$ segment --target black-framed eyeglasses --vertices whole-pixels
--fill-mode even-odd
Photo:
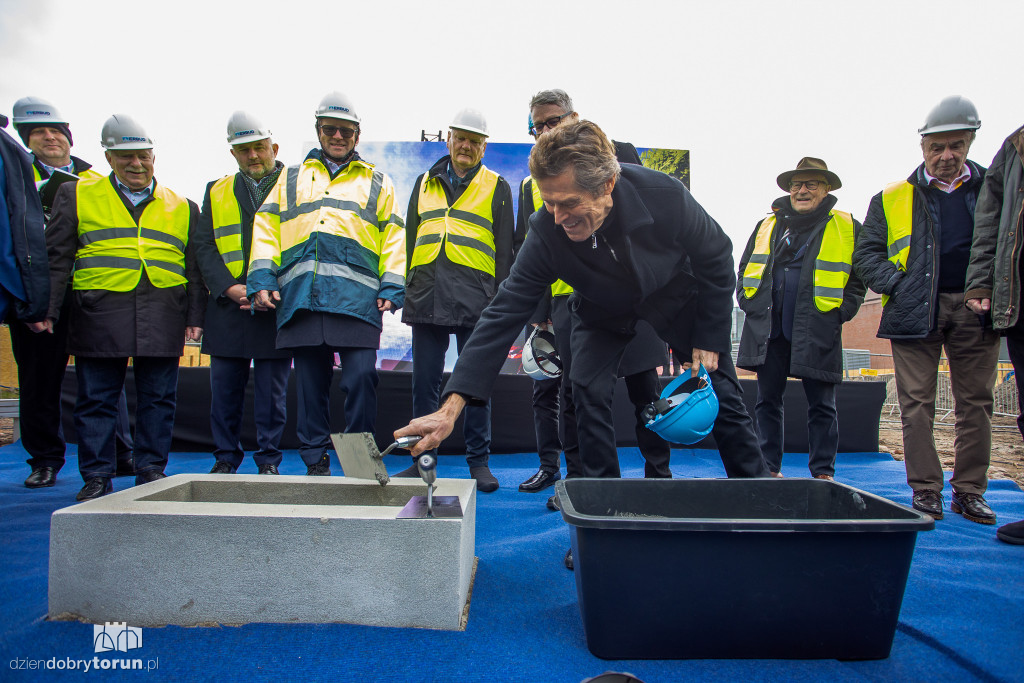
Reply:
[[[559,125],[563,119],[575,113],[571,111],[548,119],[546,121],[533,123],[529,130],[530,134],[535,137],[538,136],[547,130],[555,127]]]
[[[333,138],[336,134],[340,132],[343,139],[350,139],[358,132],[358,128],[352,128],[329,125],[320,125],[319,128],[321,133],[329,138]]]
[[[790,191],[798,191],[801,186],[805,186],[810,191],[816,191],[820,185],[826,184],[826,181],[820,180],[805,180],[803,181],[790,181],[789,185]]]

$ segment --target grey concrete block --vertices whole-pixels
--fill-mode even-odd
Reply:
[[[438,478],[435,496],[458,496],[464,512],[462,519],[396,519],[397,512],[414,496],[425,494],[426,486],[417,480],[394,481],[384,488],[370,481],[331,477],[181,474],[55,511],[51,519],[49,581],[49,618],[94,622],[127,622],[133,626],[233,624],[256,622],[340,623],[461,630],[474,568],[476,481]]]

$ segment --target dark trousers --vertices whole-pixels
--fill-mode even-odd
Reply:
[[[1024,330],[1018,326],[1007,330],[1006,340],[1009,356],[1014,368],[1014,377],[1017,389],[1019,413],[1017,419],[1018,429],[1024,439]]]
[[[790,367],[791,343],[782,336],[769,341],[764,364],[757,369],[758,396],[755,406],[755,415],[760,447],[770,472],[780,472],[783,454],[784,436],[784,398]],[[809,469],[812,475],[835,475],[835,460],[838,447],[838,421],[836,407],[836,384],[803,377],[801,381],[808,405],[807,417],[809,450]]]
[[[585,476],[580,456],[577,420],[571,380],[562,381],[571,375],[573,356],[571,339],[572,319],[568,304],[569,296],[561,296],[552,298],[551,313],[557,351],[564,367],[561,379],[534,383],[534,415],[541,468],[547,471],[558,471],[558,447],[565,448],[567,478]],[[629,400],[634,407],[636,437],[638,446],[645,460],[645,478],[670,478],[671,445],[645,426],[641,413],[646,406],[659,398],[661,387],[657,372],[654,368],[624,377]],[[552,423],[551,406],[558,407],[557,419]],[[558,393],[550,386],[543,387],[548,382],[557,383]]]
[[[69,318],[66,305],[51,334],[34,332],[21,322],[13,322],[9,327],[13,355],[18,367],[19,397],[19,414],[22,445],[30,457],[27,462],[31,468],[51,467],[59,471],[65,463],[65,442],[62,429],[61,406],[61,391],[69,356],[66,350]],[[122,390],[118,405],[119,415],[115,435],[116,460],[131,463],[133,443],[128,420],[126,398]]]
[[[376,369],[376,350],[371,348],[333,347],[322,345],[313,347],[297,347],[293,349],[297,396],[296,432],[300,443],[299,453],[306,466],[314,465],[324,457],[330,444],[330,387],[333,376],[333,354],[338,352],[341,362],[341,389],[346,393],[344,411],[346,423],[345,433],[367,433],[374,434],[377,408],[376,391],[378,376]]]
[[[235,471],[243,461],[244,451],[240,441],[241,437],[245,390],[250,374],[250,359],[213,356],[211,360],[210,382],[211,386],[211,430],[215,446],[214,454],[216,459],[230,464]],[[268,464],[279,466],[282,460],[282,453],[279,447],[287,417],[287,387],[291,364],[291,358],[273,358],[251,360],[254,383],[254,399],[253,408],[258,450],[253,455],[253,460],[257,466]]]
[[[441,383],[444,370],[445,355],[449,346],[451,334],[455,334],[458,352],[462,350],[472,331],[472,327],[456,327],[425,324],[412,324],[412,349],[413,367],[412,374],[413,418],[433,413],[438,409]],[[468,466],[473,467],[488,465],[491,438],[491,421],[490,402],[483,406],[466,406],[464,413],[464,435]]]
[[[83,479],[98,477],[112,478],[116,473],[116,460],[114,442],[118,419],[118,404],[122,398],[128,358],[90,358],[76,357],[78,393],[74,416],[79,446],[78,450],[79,468]],[[136,474],[152,471],[162,472],[166,466],[171,445],[175,409],[179,357],[133,357],[133,367],[136,390],[136,430],[134,448],[134,462]]]
[[[624,350],[632,335],[582,325],[575,314],[572,343],[575,354],[571,376],[581,454],[586,477],[620,477],[620,472],[614,431],[612,402],[618,366]],[[710,374],[712,384],[719,401],[719,412],[712,431],[728,477],[763,477],[769,474],[759,448],[751,419],[742,400],[742,393],[730,355],[724,353],[719,355],[719,368]],[[691,351],[673,348],[680,358],[689,359]]]
[[[941,492],[944,486],[944,475],[933,437],[934,419],[940,354],[944,349],[948,360],[955,419],[954,464],[950,482],[954,490],[963,493],[984,494],[987,488],[992,436],[993,393],[999,350],[999,336],[975,314],[964,306],[962,293],[939,293],[935,329],[922,339],[891,340],[897,393],[901,411],[905,465],[908,483],[914,491],[925,490]]]

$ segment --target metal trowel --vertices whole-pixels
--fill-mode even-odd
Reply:
[[[339,433],[330,435],[341,466],[346,477],[375,480],[382,486],[386,485],[390,479],[382,459],[387,454],[396,448],[409,448],[420,440],[421,436],[402,437],[385,449],[383,453],[379,452],[372,433]]]

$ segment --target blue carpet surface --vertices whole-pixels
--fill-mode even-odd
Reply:
[[[537,469],[536,454],[493,456],[491,463],[502,489],[478,496],[476,550],[479,561],[467,627],[464,633],[342,625],[254,624],[239,627],[143,629],[143,648],[126,653],[93,654],[91,624],[46,621],[49,516],[55,510],[70,504],[81,485],[73,446],[56,488],[32,491],[21,485],[28,473],[20,443],[0,448],[0,513],[4,522],[0,560],[0,681],[62,680],[86,676],[118,680],[214,680],[477,681],[576,682],[609,670],[629,671],[646,682],[737,680],[750,681],[1024,681],[1024,547],[997,542],[994,527],[975,524],[949,512],[933,531],[919,534],[891,657],[878,661],[795,660],[744,660],[604,661],[588,652],[579,613],[573,574],[561,566],[569,541],[568,525],[543,505],[552,490],[534,494],[518,493],[517,486]],[[836,470],[840,481],[907,505],[911,502],[902,464],[882,454],[840,454]],[[673,451],[672,469],[676,478],[721,477],[725,474],[715,451]],[[1024,518],[1024,494],[1011,480],[992,481],[986,497],[1002,523]],[[45,666],[92,659],[141,658],[150,671],[57,671]],[[209,454],[173,453],[166,473],[206,473],[213,462]],[[642,477],[642,460],[635,448],[620,448],[624,477]],[[441,456],[439,477],[467,477],[468,471],[461,457]],[[787,454],[782,469],[787,476],[807,476],[807,455]],[[282,474],[305,473],[295,451],[286,453]],[[408,466],[409,457],[387,457],[390,472]],[[132,478],[115,480],[116,491],[132,485]],[[302,558],[296,558],[295,581],[302,581]],[[247,459],[241,471],[255,473],[255,466]]]

